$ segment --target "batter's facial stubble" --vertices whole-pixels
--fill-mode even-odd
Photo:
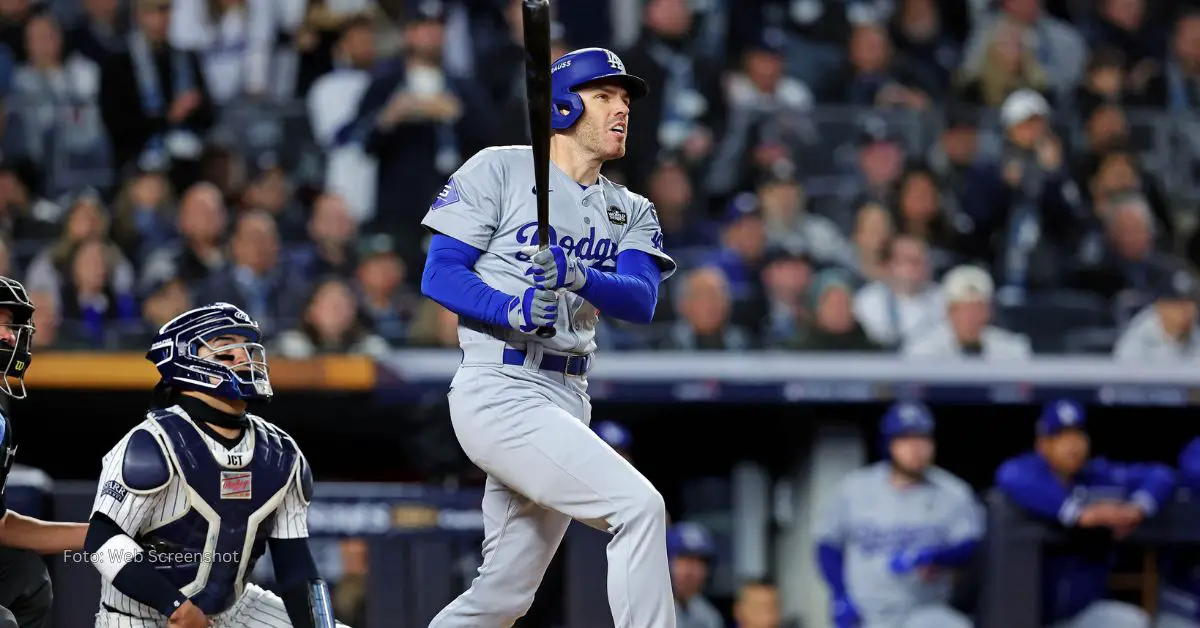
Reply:
[[[616,160],[624,156],[626,151],[626,140],[629,130],[630,99],[626,90],[618,85],[607,83],[597,83],[580,88],[577,92],[584,103],[584,112],[576,123],[567,133],[573,136],[577,145],[586,152],[603,161]],[[625,133],[619,137],[615,137],[611,131],[616,124],[625,124]]]

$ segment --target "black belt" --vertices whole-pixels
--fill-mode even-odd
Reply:
[[[591,362],[591,355],[561,355],[543,354],[538,367],[541,370],[551,371],[571,376],[579,376],[584,375],[590,370]],[[503,364],[520,366],[525,364],[527,355],[525,351],[512,348],[505,348],[503,354]]]

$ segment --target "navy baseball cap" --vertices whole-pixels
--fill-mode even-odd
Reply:
[[[761,209],[759,200],[756,194],[749,192],[742,192],[734,196],[727,204],[724,211],[721,216],[721,223],[724,225],[729,225],[742,218],[761,216]]]
[[[878,117],[871,117],[864,121],[860,130],[858,138],[858,146],[863,147],[878,144],[899,144],[899,139],[896,135],[889,127],[886,121]]]
[[[890,439],[902,436],[931,436],[934,432],[934,418],[929,408],[922,403],[903,401],[891,405],[882,418],[880,431],[885,438]]]
[[[1078,429],[1082,430],[1086,428],[1086,410],[1076,401],[1063,399],[1049,402],[1044,406],[1036,425],[1038,436],[1051,436],[1069,429]]]
[[[1152,284],[1151,291],[1155,300],[1195,300],[1200,292],[1196,279],[1190,272],[1182,268],[1167,268],[1159,271]]]
[[[601,439],[615,449],[629,449],[632,443],[632,436],[628,429],[618,423],[611,421],[603,421],[594,425],[594,430]]]
[[[667,547],[669,556],[673,557],[682,556],[693,556],[703,558],[711,558],[715,553],[715,548],[711,534],[705,527],[699,524],[690,522],[679,522],[667,529]]]

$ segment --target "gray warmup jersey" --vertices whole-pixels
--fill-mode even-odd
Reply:
[[[817,523],[816,541],[843,548],[846,589],[851,600],[867,622],[898,620],[916,607],[948,601],[952,584],[948,574],[929,582],[922,581],[915,572],[897,576],[890,571],[890,561],[898,552],[950,545],[982,538],[984,530],[984,512],[966,482],[939,468],[931,468],[924,483],[902,490],[890,484],[890,462],[883,461],[853,472],[843,479],[830,501],[822,509]]]
[[[517,297],[532,285],[526,274],[529,258],[520,249],[537,244],[537,216],[532,151],[528,145],[486,148],[471,158],[452,175],[423,220],[421,225],[484,251],[473,269],[490,287]],[[640,250],[657,258],[664,280],[674,273],[676,263],[664,252],[662,232],[652,203],[601,176],[598,183],[584,189],[551,162],[550,167],[550,238],[553,243],[573,253],[585,264],[605,271],[615,270],[617,254],[627,250]],[[595,350],[596,308],[574,293],[565,291],[560,298],[560,313],[554,338],[545,340],[507,328],[498,328],[475,321],[460,319],[459,335],[460,345],[505,342],[519,347],[527,342],[540,342],[549,350],[562,353],[589,353]]]

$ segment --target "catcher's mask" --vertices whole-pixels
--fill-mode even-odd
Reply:
[[[32,319],[35,308],[22,284],[14,279],[0,276],[0,363],[3,367],[3,375],[0,379],[0,391],[16,399],[24,399],[27,394],[24,378],[32,361],[31,344],[35,329]]]

